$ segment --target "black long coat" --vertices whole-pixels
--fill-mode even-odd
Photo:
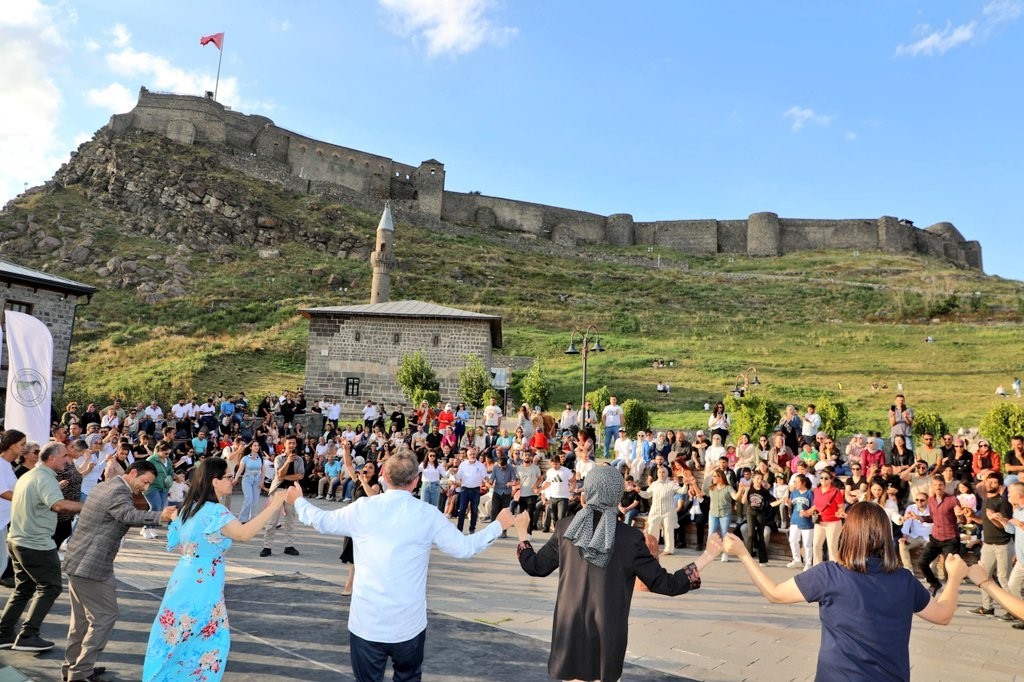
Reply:
[[[548,675],[556,679],[575,679],[614,682],[621,678],[628,637],[628,618],[636,577],[654,593],[675,596],[700,587],[699,573],[692,563],[673,573],[668,573],[651,554],[640,531],[617,521],[615,547],[607,567],[600,568],[585,560],[580,552],[564,534],[573,518],[559,520],[552,538],[537,552],[526,546],[519,551],[519,561],[525,572],[532,576],[545,577],[560,567],[558,590],[555,607]]]

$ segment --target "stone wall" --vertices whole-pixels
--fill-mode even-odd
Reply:
[[[52,335],[54,344],[53,359],[52,392],[55,408],[63,412],[63,405],[59,405],[57,401],[62,394],[78,298],[74,296],[42,288],[37,289],[14,282],[8,282],[0,288],[0,310],[5,310],[8,302],[27,303],[31,305],[31,314],[46,325]],[[6,344],[4,342],[0,362],[0,385],[6,391],[8,372],[8,358]]]
[[[464,355],[471,354],[479,358],[488,369],[492,366],[492,343],[489,321],[415,318],[379,316],[315,314],[311,318],[307,353],[305,389],[307,395],[319,397],[323,395],[336,396],[345,411],[350,412],[362,407],[368,399],[388,405],[398,402],[409,403],[395,382],[395,376],[403,355],[419,351],[424,353],[439,378],[442,400],[458,400],[458,372],[464,365]],[[345,396],[346,378],[359,378],[360,392],[359,396]]]
[[[965,241],[951,225],[942,230],[925,231],[893,218],[836,220],[830,219],[781,219],[773,213],[756,213],[745,220],[673,220],[636,223],[627,213],[605,216],[581,211],[473,193],[446,191],[444,165],[432,159],[414,167],[388,158],[316,140],[275,126],[267,117],[239,114],[210,99],[148,92],[144,87],[133,111],[113,116],[108,127],[116,132],[136,128],[156,132],[180,143],[209,145],[233,157],[228,165],[258,177],[299,191],[330,194],[337,188],[371,200],[377,208],[386,199],[413,216],[487,229],[517,232],[571,247],[578,244],[655,245],[697,255],[724,253],[771,256],[811,249],[878,249],[893,253],[920,253],[946,259],[960,266],[981,269],[980,244]]]

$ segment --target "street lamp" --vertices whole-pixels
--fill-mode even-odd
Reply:
[[[741,372],[737,375],[733,391],[733,397],[739,399],[743,397],[751,385],[756,386],[762,385],[758,378],[756,367],[750,366],[743,372]]]
[[[575,328],[571,333],[569,347],[566,349],[565,354],[574,355],[582,355],[582,393],[580,405],[582,411],[586,398],[587,372],[588,356],[590,352],[604,353],[605,349],[600,343],[598,330],[593,324],[589,324],[583,332]],[[582,350],[575,345],[575,340],[578,334],[582,341]],[[590,335],[592,331],[594,335],[594,342],[592,346],[590,344]]]

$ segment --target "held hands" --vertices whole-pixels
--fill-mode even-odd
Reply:
[[[968,573],[968,569],[967,565],[959,555],[955,554],[946,555],[945,564],[945,568],[948,580],[961,582]]]
[[[506,530],[514,524],[515,518],[510,509],[506,507],[501,510],[495,520],[500,524],[503,530]]]
[[[722,550],[730,554],[736,555],[737,557],[749,556],[746,546],[741,538],[732,533],[727,534],[722,542]],[[709,537],[708,545],[710,546],[710,539]]]
[[[713,534],[708,536],[705,552],[713,559],[717,558],[723,552],[723,542],[721,538],[718,534]]]
[[[285,503],[294,505],[297,500],[303,498],[303,492],[297,480],[287,491],[284,495],[284,501]]]
[[[528,534],[528,532],[530,521],[530,516],[528,511],[524,511],[515,516],[513,524],[520,540],[524,540]]]
[[[161,514],[160,519],[163,524],[168,524],[176,518],[178,514],[178,510],[177,507],[172,507],[168,506],[170,507],[165,507]]]
[[[990,569],[983,564],[979,562],[966,569],[966,575],[975,585],[979,585],[986,580],[990,579]],[[950,557],[946,557],[947,565]]]

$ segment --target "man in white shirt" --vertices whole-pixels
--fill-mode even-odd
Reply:
[[[545,532],[547,532],[549,522],[553,521],[553,526],[567,514],[571,487],[574,481],[573,475],[571,471],[561,466],[561,459],[559,455],[554,455],[551,459],[550,466],[545,475],[545,482],[540,489],[547,499],[547,508],[544,519]]]
[[[911,552],[920,553],[928,543],[931,533],[933,524],[921,522],[918,518],[909,518],[910,513],[917,517],[928,515],[928,491],[919,491],[914,493],[914,503],[908,506],[904,512],[905,521],[902,528],[902,535],[898,542],[899,554],[904,567],[914,572],[914,563],[911,556]]]
[[[189,415],[190,411],[185,399],[181,398],[176,404],[171,407],[171,413],[176,421],[176,431],[185,433],[189,438],[192,436],[191,425],[189,419]]]
[[[468,448],[467,459],[460,463],[456,475],[456,483],[460,486],[457,528],[461,533],[463,530],[467,507],[470,509],[470,534],[474,533],[476,529],[480,499],[480,489],[487,475],[487,471],[485,465],[477,460],[478,454],[476,448]]]
[[[514,521],[511,512],[503,508],[496,521],[478,533],[466,536],[457,531],[437,508],[412,497],[419,473],[416,458],[407,452],[399,452],[387,459],[383,469],[387,490],[382,494],[364,498],[342,509],[322,511],[304,499],[301,488],[297,483],[288,490],[287,501],[295,506],[300,522],[324,534],[352,537],[356,563],[360,568],[355,577],[349,615],[350,653],[354,677],[359,680],[382,680],[390,657],[397,680],[420,680],[427,624],[426,584],[430,552],[433,545],[454,558],[468,558],[486,549]]]
[[[327,421],[337,428],[341,412],[341,406],[335,397],[331,402],[327,409]]]
[[[566,407],[561,414],[558,427],[560,431],[566,431],[571,430],[572,427],[578,425],[578,413],[573,408],[573,404],[571,401],[566,403]]]
[[[804,443],[808,443],[814,446],[816,438],[821,425],[821,419],[820,415],[816,413],[816,406],[808,403],[805,414],[801,417],[801,435]]]
[[[483,409],[484,427],[493,426],[496,432],[499,430],[501,421],[503,414],[501,409],[497,404],[497,399],[491,396],[490,400],[490,404]]]
[[[609,404],[605,406],[602,412],[602,421],[604,425],[604,456],[607,457],[611,455],[611,445],[617,434],[619,427],[623,426],[623,412],[622,407],[618,405],[616,396],[609,397]]]
[[[162,429],[164,421],[164,414],[158,402],[154,399],[144,410],[145,417],[149,419],[152,424],[151,428],[147,428],[146,430],[152,437],[156,431]]]
[[[634,450],[633,441],[628,438],[625,427],[618,428],[618,436],[613,446],[613,450],[615,458],[611,463],[612,467],[618,470],[621,465],[631,463]]]
[[[379,411],[377,405],[372,400],[368,400],[366,405],[363,409],[362,412],[364,423],[364,428],[368,429],[372,429],[379,416]]]

